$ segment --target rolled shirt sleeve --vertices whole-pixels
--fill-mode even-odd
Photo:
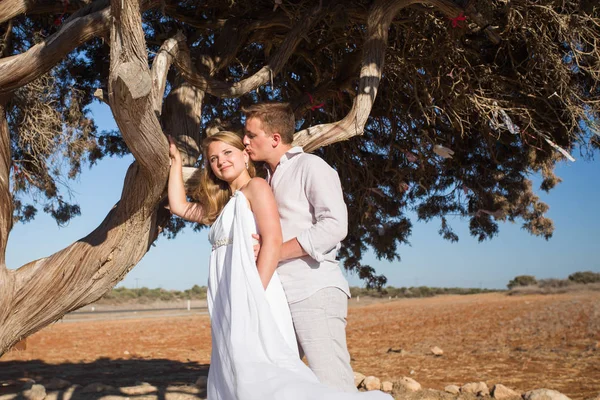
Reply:
[[[346,237],[348,229],[348,219],[347,208],[343,196],[340,180],[337,172],[324,161],[315,157],[306,166],[304,188],[305,194],[313,210],[314,219],[313,224],[310,228],[301,232],[296,238],[303,249],[314,259],[319,262],[323,262],[326,258],[326,254],[338,250],[341,241]]]

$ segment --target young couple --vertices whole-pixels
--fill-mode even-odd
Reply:
[[[319,157],[304,153],[300,147],[292,147],[295,122],[291,106],[279,103],[265,103],[246,108],[245,134],[243,140],[233,132],[220,132],[209,137],[203,143],[205,164],[200,184],[194,195],[198,202],[187,202],[182,178],[181,157],[172,139],[170,146],[171,166],[168,189],[170,212],[189,220],[211,225],[209,239],[212,245],[208,285],[208,303],[212,333],[212,350],[207,392],[209,400],[235,400],[392,399],[381,391],[358,393],[355,387],[346,340],[345,329],[349,288],[336,260],[336,253],[347,232],[347,211],[337,173]],[[264,161],[267,168],[267,180],[256,177],[252,161]],[[256,258],[254,252],[256,234],[260,234],[261,244]],[[301,361],[301,353],[305,354],[310,368]]]

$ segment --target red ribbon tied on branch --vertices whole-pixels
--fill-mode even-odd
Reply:
[[[465,22],[467,17],[461,12],[458,16],[454,18],[450,18],[451,23],[453,28],[460,28],[464,27],[459,23],[461,22]]]
[[[67,8],[69,4],[69,0],[62,0],[63,6],[64,6],[62,14],[59,16],[54,20],[54,24],[55,26],[59,26],[62,22],[62,20],[67,11]]]
[[[306,93],[309,98],[311,106],[311,110],[314,111],[318,109],[323,107],[325,105],[324,103],[314,104],[315,103],[314,99],[310,93],[306,92]]]

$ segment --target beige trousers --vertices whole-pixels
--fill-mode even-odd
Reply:
[[[307,299],[290,304],[291,313],[300,349],[300,354],[306,356],[309,366],[323,384],[347,392],[356,392],[353,373],[350,363],[350,356],[347,348],[346,337],[346,321],[348,305],[348,297],[343,291],[335,287],[328,287],[318,291]]]

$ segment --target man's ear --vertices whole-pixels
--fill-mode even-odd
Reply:
[[[275,132],[271,135],[272,147],[274,148],[278,147],[282,142],[282,138],[280,133],[276,132]]]

